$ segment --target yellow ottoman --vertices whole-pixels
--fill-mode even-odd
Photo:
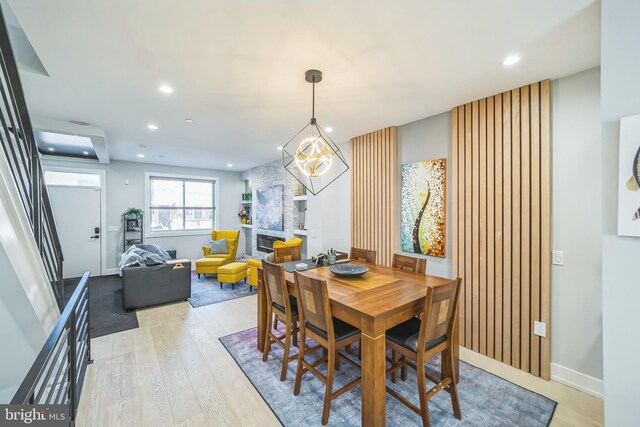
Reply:
[[[199,279],[201,274],[217,274],[220,267],[228,263],[228,260],[224,258],[214,258],[209,257],[205,258],[201,258],[196,261],[196,273]]]
[[[235,283],[243,279],[247,280],[247,272],[250,266],[246,263],[238,262],[234,262],[225,265],[218,268],[218,280],[220,284],[221,290],[223,283],[227,283],[232,284],[232,289],[235,289]]]

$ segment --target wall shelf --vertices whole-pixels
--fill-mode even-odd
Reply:
[[[244,228],[250,229],[252,228],[252,224],[240,224],[241,227]]]
[[[293,199],[295,201],[307,201],[307,195],[303,195],[299,196],[294,196]]]
[[[241,201],[241,204],[246,205],[251,205],[252,203],[252,201]]]
[[[305,236],[308,235],[308,230],[294,230],[293,233],[295,235]]]

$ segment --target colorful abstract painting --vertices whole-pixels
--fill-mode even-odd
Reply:
[[[284,184],[274,185],[256,190],[255,223],[255,227],[267,230],[284,231]]]
[[[640,237],[640,115],[625,117],[620,120],[619,172],[618,201],[618,234],[624,236]]]
[[[401,247],[404,252],[416,253],[445,258],[446,210],[445,206],[446,180],[446,158],[402,165],[401,176],[402,183],[401,222]]]

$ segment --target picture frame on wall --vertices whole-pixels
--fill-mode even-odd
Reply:
[[[139,220],[136,218],[129,218],[131,219],[126,219],[126,231],[139,231],[140,229],[139,224]]]

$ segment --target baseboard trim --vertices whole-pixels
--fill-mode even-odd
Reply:
[[[108,268],[110,269],[105,269],[102,273],[103,276],[110,275],[119,274],[120,269],[118,268]]]
[[[604,384],[603,380],[595,378],[563,366],[553,363],[551,365],[551,379],[599,398],[604,398]]]

